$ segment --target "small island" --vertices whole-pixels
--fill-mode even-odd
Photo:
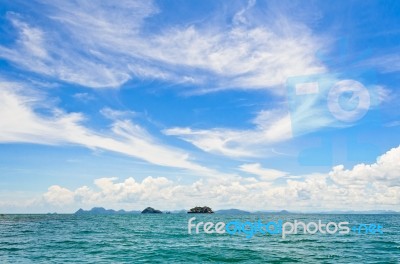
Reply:
[[[159,210],[157,210],[151,207],[148,207],[141,212],[143,214],[160,214],[163,212]]]
[[[206,214],[210,214],[214,213],[211,208],[206,206],[200,207],[196,206],[196,207],[190,209],[187,213],[197,213]]]

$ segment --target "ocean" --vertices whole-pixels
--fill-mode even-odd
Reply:
[[[336,263],[400,263],[400,215],[348,215],[290,214],[286,215],[270,214],[251,215],[153,214],[143,215],[139,214],[127,215],[78,215],[59,214],[55,215],[0,215],[0,263]],[[278,220],[289,221],[300,220],[306,222],[321,220],[325,222],[336,221],[345,221],[355,224],[380,224],[383,228],[383,234],[360,234],[356,233],[342,234],[292,234],[283,239],[280,235],[258,234],[249,239],[243,234],[207,234],[203,232],[196,234],[188,234],[188,219],[195,216],[197,221],[227,222],[234,221],[262,221]]]

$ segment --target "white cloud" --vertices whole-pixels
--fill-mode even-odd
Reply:
[[[282,85],[288,77],[292,76],[322,72],[324,68],[313,55],[319,47],[314,41],[310,33],[306,31],[292,32],[282,35],[266,27],[261,27],[250,29],[238,27],[228,31],[201,29],[191,26],[192,27],[173,29],[154,39],[154,47],[151,52],[153,58],[168,64],[204,70],[204,75],[199,78],[209,78],[206,73],[213,74],[209,84],[215,86],[203,91],[219,90],[223,88],[231,88],[236,87],[244,89],[273,88],[275,93],[282,94]]]
[[[256,3],[256,1],[254,0],[249,0],[246,7],[245,7],[235,14],[233,19],[233,23],[236,25],[245,25],[249,24],[248,17],[247,19],[246,13],[253,8]]]
[[[21,21],[19,17],[13,16],[9,17],[20,34],[14,47],[8,48],[0,45],[0,56],[10,61],[24,69],[60,80],[94,88],[111,87],[118,87],[130,79],[129,72],[125,69],[116,66],[111,63],[99,60],[96,56],[89,54],[81,55],[83,50],[79,51],[73,46],[77,43],[69,43],[64,39],[49,30],[45,32],[44,30],[38,27],[32,26],[25,22]],[[106,58],[112,62],[111,58]]]
[[[276,155],[274,148],[278,143],[316,131],[322,128],[343,128],[357,125],[369,112],[374,110],[383,102],[389,100],[388,90],[380,86],[365,86],[356,80],[338,80],[338,76],[330,75],[323,75],[319,76],[305,76],[293,81],[295,85],[288,83],[287,101],[282,105],[287,105],[289,109],[276,109],[260,111],[252,121],[254,128],[244,130],[227,128],[193,129],[189,127],[176,127],[163,130],[166,135],[176,136],[194,145],[203,151],[230,157],[264,157],[272,154]],[[312,94],[298,94],[290,90],[298,84],[312,84],[318,89],[312,89]],[[351,92],[352,96],[349,100],[341,102],[342,95]],[[346,107],[350,108],[357,106],[349,112]]]
[[[19,142],[44,144],[49,145],[72,144],[95,149],[101,149],[119,153],[144,160],[152,164],[191,170],[204,175],[204,176],[216,174],[216,172],[190,161],[190,156],[186,153],[180,150],[165,145],[158,141],[143,128],[127,120],[114,119],[113,123],[111,127],[111,131],[101,133],[91,130],[83,125],[84,117],[81,113],[66,113],[59,109],[52,107],[44,106],[44,99],[37,94],[21,84],[9,82],[0,82],[0,142],[4,143]],[[52,113],[48,115],[40,114],[36,111],[38,108]],[[20,92],[23,91],[25,95]]]
[[[163,177],[148,177],[139,182],[133,178],[129,178],[121,182],[117,182],[117,178],[102,178],[95,181],[95,187],[84,186],[70,191],[58,186],[52,186],[43,196],[47,203],[64,204],[58,199],[50,199],[46,197],[58,197],[55,193],[60,192],[59,197],[67,204],[88,208],[95,205],[113,206],[115,208],[141,209],[150,205],[165,210],[188,208],[197,205],[208,205],[214,208],[241,208],[249,210],[280,210],[284,209],[295,210],[370,210],[375,209],[400,210],[400,189],[399,174],[400,146],[389,151],[378,158],[376,163],[368,165],[362,164],[356,165],[352,170],[344,170],[343,166],[335,167],[327,174],[313,174],[300,176],[305,180],[294,180],[288,179],[284,185],[275,185],[270,182],[273,178],[287,175],[283,172],[271,171],[262,168],[257,164],[246,164],[242,166],[242,170],[261,176],[257,179],[241,177],[227,178],[211,178],[203,179],[187,184],[169,180]],[[70,197],[74,192],[74,202]]]
[[[370,164],[359,164],[355,166],[350,170],[345,170],[343,165],[335,166],[330,174],[330,176],[334,182],[340,185],[345,185],[364,186],[370,184],[384,183],[390,186],[400,186],[400,147],[392,149],[377,159],[376,163]]]
[[[86,103],[87,103],[96,99],[94,96],[88,93],[77,93],[73,95],[73,98],[81,102]]]
[[[19,194],[18,202],[3,198],[0,203],[0,207],[3,211],[7,209],[14,212],[20,212],[37,208],[43,212],[55,211],[60,212],[71,212],[80,207],[89,208],[95,206],[101,206],[117,209],[121,208],[138,210],[151,206],[164,210],[188,208],[198,205],[208,205],[215,209],[224,208],[240,208],[248,210],[280,210],[285,209],[297,211],[360,210],[400,210],[400,185],[398,173],[399,169],[400,145],[377,158],[377,162],[372,164],[359,164],[350,169],[346,170],[341,166],[336,166],[328,173],[322,173],[298,176],[301,180],[294,180],[288,178],[284,184],[271,183],[270,173],[265,180],[261,177],[251,178],[236,176],[237,177],[204,178],[191,183],[175,181],[162,177],[148,177],[138,181],[131,177],[121,181],[114,177],[97,179],[92,186],[84,186],[74,189],[70,189],[57,185],[50,186],[47,192],[38,197]],[[258,176],[263,174],[267,171],[256,164],[249,164],[241,167],[245,170]]]
[[[90,1],[42,1],[44,24],[10,12],[7,16],[17,31],[15,43],[0,47],[0,56],[24,69],[60,80],[93,88],[119,87],[132,78],[153,78],[176,82],[193,82],[197,93],[231,89],[268,89],[281,96],[285,94],[283,84],[288,77],[326,71],[315,55],[316,51],[325,46],[327,41],[318,38],[303,24],[277,15],[273,24],[270,20],[263,24],[253,24],[250,13],[255,3],[251,1],[235,15],[230,27],[203,25],[177,25],[161,28],[157,35],[142,31],[147,19],[159,11],[150,1],[104,1],[94,4]],[[164,199],[169,199],[175,208],[185,207],[210,201],[212,206],[281,208],[285,207],[336,208],[347,206],[355,208],[385,206],[396,208],[400,205],[398,171],[399,152],[397,148],[385,154],[375,163],[370,165],[360,164],[349,170],[341,166],[335,166],[328,175],[309,175],[305,181],[288,180],[286,186],[274,186],[271,181],[287,175],[283,172],[263,168],[258,163],[244,164],[239,169],[258,178],[228,177],[202,180],[186,185],[163,178],[147,178],[140,183],[131,178],[119,183],[113,178],[96,179],[94,188],[86,186],[70,190],[54,184],[43,197],[44,202],[58,206],[79,203],[90,205],[100,202],[111,203],[123,203],[127,201],[153,202],[164,207]],[[43,96],[16,83],[0,82],[0,142],[23,142],[54,145],[71,144],[120,153],[158,165],[190,170],[205,176],[221,174],[194,162],[187,153],[159,142],[142,127],[126,119],[131,113],[104,108],[102,114],[112,120],[111,130],[98,132],[84,126],[85,116],[79,113],[67,113],[53,106],[45,106]],[[296,135],[309,132],[324,126],[335,124],[325,116],[328,107],[315,98],[302,101],[297,109],[289,114],[280,110],[260,111],[253,121],[254,128],[244,130],[228,128],[194,129],[189,127],[165,129],[165,134],[177,136],[205,151],[233,157],[253,157],[273,151],[274,144],[292,138],[295,124]],[[382,65],[392,72],[399,68],[397,56],[382,57]],[[377,86],[379,98],[387,98],[387,90]],[[84,98],[83,93],[75,98]]]
[[[247,164],[242,164],[239,168],[241,171],[256,175],[262,180],[265,181],[272,181],[279,178],[286,176],[289,173],[273,169],[267,169],[262,167],[261,164],[257,163],[249,163]]]
[[[376,57],[363,62],[362,64],[366,66],[369,66],[376,67],[385,73],[389,73],[396,72],[400,71],[400,56],[397,51],[396,53],[391,53],[379,56],[376,56]]]
[[[172,128],[164,130],[165,135],[173,135],[191,143],[204,151],[232,157],[252,157],[266,154],[265,151],[273,152],[272,148],[266,148],[265,146],[270,146],[274,144],[291,138],[291,121],[289,115],[278,111],[261,111],[253,121],[255,125],[255,129],[250,130],[236,130],[223,128],[219,128],[208,130],[194,130],[190,128]]]
[[[70,204],[74,202],[74,192],[71,191],[65,188],[61,187],[57,185],[52,185],[54,186],[49,187],[47,193],[43,194],[43,198],[45,202],[53,205],[62,207],[62,206]]]
[[[44,60],[49,58],[49,54],[47,52],[44,48],[44,35],[43,31],[37,28],[32,28],[27,24],[20,21],[14,18],[12,21],[15,27],[19,29],[20,33],[20,39],[18,39],[17,43],[20,47],[21,50],[27,53],[32,54],[32,56],[38,59],[44,59]]]
[[[283,90],[281,86],[287,77],[320,72],[326,70],[314,54],[326,43],[321,39],[316,38],[306,26],[282,16],[276,16],[274,20],[263,20],[265,24],[252,26],[248,23],[251,16],[245,14],[251,11],[255,3],[251,1],[234,16],[230,30],[221,25],[175,25],[162,28],[157,34],[142,31],[147,18],[156,15],[159,9],[150,1],[104,1],[94,4],[88,1],[40,1],[43,5],[42,15],[46,22],[41,24],[37,21],[30,23],[22,16],[10,13],[8,15],[20,35],[12,47],[0,46],[0,56],[27,70],[53,77],[60,80],[94,88],[111,87],[119,87],[132,78],[154,78],[177,82],[193,82],[197,84],[197,93],[225,89],[250,89],[271,88],[275,93],[282,94]]]
[[[102,109],[101,108],[100,112],[103,116],[109,119],[114,120],[123,119],[127,119],[132,117],[136,115],[136,113],[132,111],[128,110],[123,111],[119,110],[112,109],[108,107],[106,107]]]

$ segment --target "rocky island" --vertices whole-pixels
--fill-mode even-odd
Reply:
[[[102,207],[94,207],[90,210],[86,210],[80,209],[73,214],[78,215],[105,215],[124,214],[137,214],[141,212],[139,211],[126,211],[121,209],[121,210],[116,211],[112,209],[106,209]]]
[[[160,214],[163,212],[159,210],[157,210],[151,207],[148,207],[141,212],[143,214]]]
[[[206,206],[201,207],[195,206],[197,207],[192,208],[187,212],[190,213],[196,213],[209,214],[214,213],[211,208]]]

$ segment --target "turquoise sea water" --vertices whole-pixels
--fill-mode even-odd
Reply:
[[[243,216],[165,214],[161,215],[88,215],[84,216],[68,215],[0,215],[0,263],[226,263],[400,263],[400,215],[394,215],[291,215],[247,215]],[[227,222],[234,220],[255,222],[260,219],[266,222],[272,220],[294,221],[295,219],[307,222],[321,220],[325,222],[334,221],[347,221],[353,224],[362,223],[376,223],[382,225],[384,233],[377,235],[354,234],[340,235],[291,235],[284,239],[279,235],[259,235],[247,240],[244,235],[214,234],[199,234],[189,235],[187,231],[188,219],[194,215],[198,221]]]

